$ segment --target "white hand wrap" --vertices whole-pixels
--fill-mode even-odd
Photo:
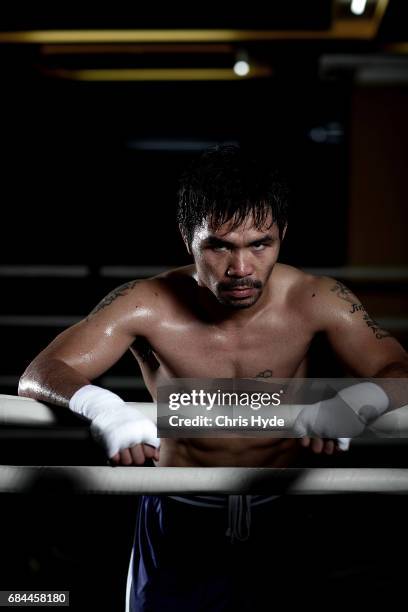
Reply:
[[[325,438],[339,438],[339,447],[345,449],[346,439],[337,437],[340,435],[352,437],[358,436],[365,430],[366,426],[383,414],[387,409],[389,405],[388,397],[381,387],[371,382],[364,382],[342,389],[332,398],[313,404],[303,406],[293,426],[294,433],[300,437],[311,436]]]
[[[373,432],[382,437],[393,437],[402,438],[406,437],[406,433],[408,430],[408,404],[391,411],[385,414],[375,421],[368,429]]]
[[[340,451],[345,451],[349,450],[351,439],[352,438],[348,438],[344,437],[342,438],[337,438],[337,445]]]
[[[157,430],[156,425],[136,408],[127,406],[121,398],[108,390],[92,385],[86,385],[78,390],[72,397],[69,403],[69,408],[76,413],[91,420],[90,430],[94,438],[103,445],[109,458],[113,457],[119,451],[141,443],[147,444],[156,448],[160,448],[160,440],[157,436]]]

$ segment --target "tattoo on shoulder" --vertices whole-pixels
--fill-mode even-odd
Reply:
[[[332,286],[330,290],[335,293],[341,299],[352,305],[349,311],[350,314],[353,314],[357,312],[366,312],[365,307],[361,304],[353,293],[343,284],[339,281],[336,281],[335,285]]]
[[[268,378],[273,376],[273,371],[269,369],[267,370],[265,370],[257,374],[254,378]]]
[[[101,300],[101,301],[91,312],[88,316],[86,320],[87,320],[95,314],[101,310],[108,306],[119,297],[125,295],[130,292],[139,281],[130,281],[126,283],[115,289]]]
[[[344,285],[338,281],[331,287],[331,291],[336,293],[339,298],[348,302],[351,304],[350,314],[353,314],[361,312],[366,325],[370,328],[377,339],[380,340],[393,335],[386,330],[382,329],[378,323],[370,316],[363,305],[359,302],[351,291]]]
[[[339,298],[348,302],[353,305],[355,302],[355,297],[352,293],[344,284],[339,281],[336,281],[335,285],[332,286],[330,290],[336,294]]]

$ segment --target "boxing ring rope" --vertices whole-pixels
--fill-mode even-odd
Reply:
[[[82,424],[82,420],[67,410],[59,406],[50,406],[32,399],[18,396],[0,394],[0,427],[4,425],[10,426],[46,426],[59,425],[68,419],[71,423]],[[128,402],[127,405],[137,407],[147,417],[156,423],[156,413],[155,404],[151,402],[139,403],[141,402]]]
[[[50,406],[32,399],[18,396],[0,394],[0,428],[2,425],[13,426],[45,426],[60,425],[69,421],[70,423],[81,424],[81,420],[66,409],[56,406]],[[398,423],[399,429],[406,433],[408,439],[408,405],[378,417],[372,425],[383,436],[390,434],[392,438],[395,433],[396,423]],[[156,411],[154,402],[126,402],[127,405],[136,407],[149,419],[156,423]]]
[[[264,494],[306,495],[371,493],[382,494],[408,494],[408,469],[362,468],[328,468],[296,469],[216,467],[207,468],[171,467],[100,467],[78,466],[69,467],[19,466],[0,466],[0,493],[49,494],[107,494],[111,495],[170,494],[180,493],[187,494]]]
[[[274,493],[315,495],[324,494],[379,493],[386,494],[408,494],[408,469],[392,468],[316,468],[309,469],[283,468],[199,467],[160,467],[60,466],[24,466],[2,465],[0,469],[0,493],[19,493],[60,494],[67,493],[128,495],[188,493],[193,494],[269,494]],[[0,394],[0,425],[26,427],[61,425],[60,414],[62,422],[68,411],[61,407],[50,407],[32,399]],[[136,406],[154,421],[155,412],[153,403],[127,403]],[[377,424],[389,416],[385,415],[376,420]],[[402,418],[407,418],[405,406]],[[74,422],[79,422],[75,416]]]

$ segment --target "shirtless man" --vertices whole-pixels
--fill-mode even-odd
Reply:
[[[146,384],[154,401],[158,385],[171,378],[282,378],[305,377],[308,350],[315,334],[324,332],[337,355],[357,377],[407,377],[408,355],[399,343],[371,319],[357,298],[344,285],[330,278],[313,276],[277,261],[287,225],[287,204],[284,191],[265,166],[252,162],[238,147],[222,146],[206,152],[185,174],[180,187],[178,217],[181,233],[195,263],[146,280],[128,282],[109,294],[86,319],[64,331],[30,364],[20,381],[19,394],[71,408],[97,424],[98,438],[106,441],[106,449],[113,463],[124,465],[142,465],[147,457],[159,466],[230,466],[285,467],[293,465],[304,445],[316,452],[334,453],[336,440],[255,437],[247,438],[218,438],[162,439],[160,449],[150,432],[133,444],[125,435],[132,419],[125,404],[111,393],[112,403],[117,402],[113,416],[104,422],[105,408],[110,392],[91,385],[91,381],[105,373],[129,348],[138,361]],[[111,436],[116,424],[123,435]]]

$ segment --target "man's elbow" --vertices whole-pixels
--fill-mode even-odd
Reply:
[[[36,356],[23,373],[20,378],[18,384],[18,395],[22,397],[28,397],[34,399],[40,399],[43,395],[44,386],[46,387],[53,367],[55,367],[53,359]]]
[[[36,400],[35,393],[36,387],[38,391],[39,384],[36,375],[36,370],[33,366],[34,362],[32,362],[26,369],[21,376],[18,383],[18,396],[32,398]]]
[[[32,386],[26,377],[23,375],[19,380],[18,384],[18,388],[17,392],[18,396],[23,397],[29,397],[33,398],[32,391]]]
[[[391,362],[387,364],[380,369],[374,374],[374,378],[408,378],[408,355],[407,353],[397,360]]]

